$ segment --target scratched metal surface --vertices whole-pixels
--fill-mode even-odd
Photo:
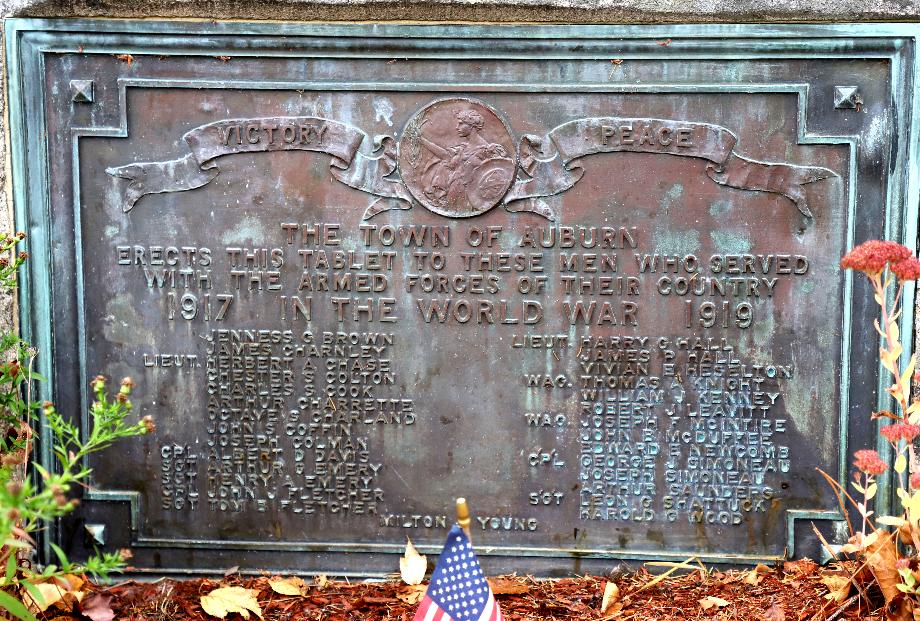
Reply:
[[[873,429],[862,419],[879,404],[865,289],[842,274],[836,263],[854,240],[907,234],[905,199],[908,81],[892,67],[911,67],[913,48],[909,33],[889,33],[846,52],[847,32],[830,29],[811,39],[792,30],[745,44],[734,29],[715,44],[701,28],[664,46],[653,30],[632,29],[618,42],[586,29],[546,46],[553,29],[457,30],[436,41],[434,30],[372,31],[344,28],[336,39],[305,31],[281,39],[266,31],[237,36],[215,26],[200,38],[190,26],[160,25],[139,45],[121,39],[143,25],[112,33],[100,24],[45,33],[41,23],[19,22],[7,34],[19,42],[23,123],[33,144],[45,145],[47,216],[37,192],[25,193],[24,223],[48,239],[47,264],[37,260],[30,290],[51,283],[46,328],[27,326],[39,339],[45,329],[54,353],[49,395],[77,418],[87,380],[98,373],[137,380],[135,408],[156,418],[157,434],[121,444],[92,462],[95,483],[76,516],[53,535],[78,555],[91,546],[84,525],[105,524],[105,547],[132,547],[140,570],[185,573],[233,566],[373,575],[391,570],[407,535],[423,549],[436,550],[450,521],[453,498],[465,494],[475,510],[474,537],[493,569],[559,573],[607,567],[617,558],[687,558],[743,563],[819,552],[809,522],[832,532],[838,520],[834,498],[815,469],[846,477],[845,450],[874,444]],[[234,419],[208,379],[208,340],[220,329],[290,331],[297,347],[306,332],[391,333],[385,355],[395,381],[366,393],[376,398],[412,400],[412,424],[353,424],[332,434],[354,438],[358,465],[346,484],[369,490],[376,515],[321,507],[307,515],[280,501],[317,469],[317,451],[296,426],[316,412],[341,417],[342,394],[325,395],[325,359],[313,358],[317,380],[303,378],[308,355],[293,354],[290,394],[260,404],[279,410],[273,427],[254,414],[253,435],[223,438],[243,450],[249,491],[266,502],[237,505],[214,483],[216,455],[234,455],[209,429]],[[724,441],[681,441],[702,401],[715,397],[689,378],[679,338],[701,338],[715,358],[728,355],[745,365],[793,369],[758,383],[774,403],[753,425],[780,426],[775,450],[789,457],[756,485],[770,492],[744,504],[744,481],[729,486],[738,502],[689,507],[668,471],[716,472],[720,467],[688,466],[693,447],[716,451]],[[536,212],[516,210],[509,193],[541,170],[525,168],[524,136],[541,137],[572,120],[602,118],[674,121],[657,139],[676,139],[678,126],[723,127],[738,137],[732,152],[748,160],[825,169],[828,177],[799,186],[809,219],[794,201],[775,192],[718,184],[706,174],[712,160],[682,156],[660,140],[654,152],[592,152],[575,160],[582,176],[568,188],[536,195]],[[218,174],[197,188],[144,195],[125,213],[126,179],[105,172],[116,167],[181,159],[190,152],[183,135],[215,121],[318,117],[393,140],[395,169],[386,180],[406,182],[395,194],[363,192],[333,175],[328,153],[259,146],[218,156]],[[604,376],[584,338],[643,337],[662,402],[608,446],[594,444],[600,399],[582,392],[582,375]],[[450,235],[445,274],[465,276],[461,252],[539,254],[543,271],[492,272],[498,293],[430,293],[406,283],[434,269],[415,269],[412,247],[383,244],[375,234],[385,228],[427,227]],[[299,264],[301,249],[393,253],[385,292],[340,294],[350,298],[393,298],[394,323],[335,315],[334,292],[298,292],[300,278],[329,272]],[[710,271],[639,274],[635,254],[709,258],[733,255],[806,255],[807,273],[779,276],[769,296],[756,273],[758,295],[719,296],[663,294],[681,276],[691,289],[723,276]],[[209,287],[150,287],[133,247],[210,248]],[[639,294],[579,295],[565,290],[558,262],[568,252],[617,255],[617,272],[577,275],[638,278]],[[280,291],[236,289],[226,248],[281,249]],[[631,239],[609,249],[521,247],[525,232],[567,228],[627,230]],[[163,477],[175,479],[175,445],[194,455],[197,506],[165,501]],[[465,323],[424,319],[424,304],[447,299],[491,302],[490,313]],[[281,223],[338,224],[338,247],[288,243]],[[625,461],[625,489],[592,498],[595,470],[586,464],[596,456]],[[615,325],[573,325],[564,304],[609,302]],[[833,87],[859,84],[860,110],[834,109]],[[539,302],[543,318],[535,325],[501,324],[526,312],[523,301]],[[72,102],[71,79],[93,79],[94,102]],[[699,304],[728,301],[731,311],[707,328]],[[546,289],[534,295],[514,291],[521,275],[547,276]],[[501,232],[492,248],[469,246],[467,238],[490,227]],[[309,322],[280,297],[312,297]],[[640,403],[649,391],[611,391],[613,403]],[[554,336],[552,347],[514,347],[533,334]],[[183,357],[184,367],[146,366],[157,355]],[[393,208],[368,217],[367,209],[382,195]],[[182,318],[184,294],[194,295],[195,317]],[[219,321],[217,294],[235,296]],[[677,353],[676,373],[664,377],[669,350]],[[527,415],[547,413],[549,426],[529,425]],[[866,371],[852,380],[843,376],[847,367]],[[318,390],[317,405],[303,406],[311,390]],[[377,226],[368,245],[361,226]],[[651,466],[630,462],[644,452]]]

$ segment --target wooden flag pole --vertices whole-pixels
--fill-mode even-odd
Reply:
[[[471,522],[469,509],[465,498],[461,497],[456,499],[457,523],[471,541],[470,524]]]

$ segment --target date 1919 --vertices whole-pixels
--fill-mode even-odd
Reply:
[[[748,301],[735,304],[724,300],[720,304],[712,302],[705,302],[697,304],[695,300],[689,299],[685,301],[685,319],[687,328],[692,328],[698,326],[705,328],[719,327],[726,328],[732,327],[747,328],[751,325],[753,318],[753,307]]]

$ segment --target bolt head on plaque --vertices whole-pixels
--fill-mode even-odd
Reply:
[[[858,86],[834,86],[834,101],[836,109],[858,109],[863,102],[858,90]]]
[[[94,80],[89,80],[75,79],[70,81],[70,85],[72,94],[72,101],[79,103],[92,103],[94,100]]]
[[[449,217],[470,217],[482,214],[499,203],[514,182],[516,167],[516,157],[511,133],[505,123],[491,107],[479,101],[463,98],[453,98],[434,102],[423,108],[412,117],[404,129],[399,144],[398,164],[402,179],[415,199],[432,212]]]
[[[85,524],[86,537],[89,544],[94,546],[97,545],[105,545],[106,541],[106,528],[105,524],[93,523]]]

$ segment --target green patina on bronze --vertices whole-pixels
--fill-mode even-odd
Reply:
[[[216,570],[232,565],[362,575],[387,574],[408,533],[422,551],[439,547],[457,494],[471,498],[475,539],[493,568],[548,574],[608,566],[616,558],[757,562],[820,552],[809,522],[831,532],[842,516],[815,466],[845,482],[848,451],[877,443],[869,411],[887,408],[865,284],[836,267],[840,254],[864,239],[885,238],[915,245],[918,209],[916,25],[457,26],[9,20],[6,29],[16,225],[30,234],[30,271],[22,275],[22,331],[40,349],[41,395],[77,417],[94,374],[131,374],[138,383],[136,406],[158,418],[158,434],[137,454],[113,452],[93,462],[96,484],[85,494],[79,519],[107,526],[107,546],[134,548],[136,567],[168,573]],[[367,455],[350,476],[367,478],[378,515],[340,515],[324,505],[308,516],[264,495],[297,474],[295,397],[321,382],[298,375],[294,395],[283,395],[277,429],[253,445],[273,484],[247,483],[265,503],[233,513],[206,493],[241,488],[208,481],[208,442],[226,436],[208,429],[222,410],[207,395],[225,385],[206,374],[218,360],[218,328],[291,331],[299,348],[305,331],[374,334],[367,359],[391,361],[394,381],[366,394],[412,404],[412,413],[372,410],[393,424],[363,427],[347,448]],[[669,509],[667,472],[687,472],[692,442],[673,436],[675,463],[668,466],[667,424],[685,433],[704,389],[682,376],[659,388],[631,388],[630,402],[654,402],[655,486],[648,508],[628,494],[587,494],[596,470],[584,459],[626,456],[627,446],[605,449],[591,436],[594,408],[610,404],[582,392],[581,377],[615,378],[615,352],[651,351],[650,375],[660,378],[672,346],[685,368],[694,345],[700,355],[733,353],[780,404],[762,419],[789,450],[791,469],[766,475],[773,494],[722,518],[717,510]],[[421,229],[423,252],[446,251],[450,275],[482,275],[482,292],[431,293],[403,240]],[[328,260],[367,275],[367,295],[298,292],[298,282],[317,288]],[[147,260],[172,244],[192,272],[159,289]],[[245,248],[266,248],[250,260],[265,272],[254,294],[227,272]],[[190,491],[174,480],[189,459],[196,452],[198,508],[162,506]],[[520,271],[476,267],[484,252],[519,254]],[[85,544],[77,523],[52,530],[52,538],[79,556]],[[834,87],[856,85],[862,101],[857,109],[835,108]],[[678,267],[638,273],[641,256],[656,254]],[[522,275],[548,277],[543,292],[514,292]],[[604,293],[567,290],[570,255],[576,274]],[[210,268],[216,288],[196,291],[180,284]],[[878,512],[891,506],[890,484],[881,479]],[[283,351],[287,336],[269,334],[265,351]],[[597,510],[604,499],[625,503],[625,514]],[[909,350],[913,316],[901,317],[902,339]],[[342,415],[324,401],[303,411]],[[352,314],[359,298],[373,299],[373,309]],[[306,238],[302,227],[318,223],[328,225]],[[457,301],[472,300],[467,323]],[[339,356],[349,356],[358,345],[344,341]],[[625,435],[633,445],[646,438],[634,429]],[[309,353],[295,353],[299,375]]]

